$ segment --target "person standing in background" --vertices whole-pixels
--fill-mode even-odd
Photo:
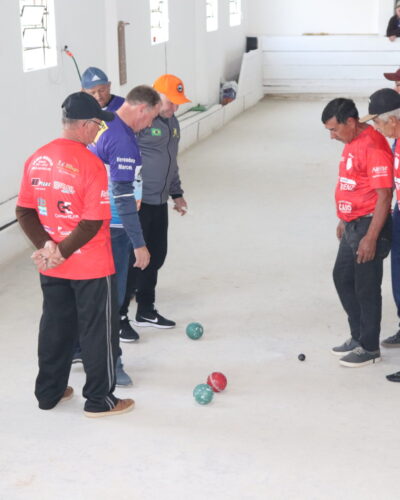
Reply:
[[[397,37],[400,37],[400,1],[396,1],[395,13],[390,19],[387,27],[386,34],[390,41],[395,41]]]

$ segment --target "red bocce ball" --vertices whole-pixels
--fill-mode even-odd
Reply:
[[[207,380],[207,384],[210,385],[214,392],[220,392],[224,390],[226,388],[227,384],[227,379],[223,373],[219,372],[213,372],[208,376]]]

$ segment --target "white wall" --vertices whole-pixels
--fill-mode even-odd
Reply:
[[[247,9],[249,33],[256,35],[300,35],[307,33],[354,34],[384,34],[389,17],[393,14],[394,0],[291,0],[281,1],[259,0],[249,0]]]
[[[3,118],[0,125],[2,160],[0,170],[0,226],[11,221],[15,199],[8,203],[3,202],[17,195],[24,160],[37,148],[57,136],[60,130],[60,106],[66,95],[80,89],[79,80],[72,60],[62,53],[62,49],[66,44],[74,54],[82,71],[90,65],[104,69],[113,82],[113,91],[125,96],[133,86],[143,83],[151,84],[155,78],[167,71],[179,75],[185,82],[187,94],[195,103],[210,104],[218,102],[219,82],[238,74],[242,55],[245,47],[247,0],[242,2],[244,17],[242,26],[230,28],[228,21],[228,0],[219,0],[219,30],[214,33],[205,33],[205,0],[169,0],[170,38],[169,43],[155,46],[150,45],[149,0],[55,0],[58,67],[23,74],[19,22],[18,0],[2,2],[2,11],[0,37],[0,64],[2,68],[1,89]],[[117,45],[117,21],[130,22],[126,29],[128,83],[120,88],[118,80]]]
[[[394,11],[394,0],[310,0],[278,2],[259,0],[248,1],[247,17],[249,35],[259,36],[259,44],[263,52],[263,76],[265,93],[285,94],[290,93],[334,93],[339,92],[344,95],[369,96],[372,91],[389,84],[383,77],[383,73],[396,70],[400,63],[399,54],[400,38],[391,43],[385,36],[387,24]]]

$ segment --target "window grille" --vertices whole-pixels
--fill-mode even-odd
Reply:
[[[214,31],[218,30],[218,0],[206,0],[206,26],[207,32]]]
[[[20,17],[22,44],[23,64],[23,68],[25,72],[57,65],[57,56],[55,36],[55,27],[54,4],[54,0],[20,0]]]
[[[241,0],[229,0],[229,23],[231,27],[240,25],[241,23],[242,16],[241,7]]]
[[[168,5],[168,0],[150,0],[150,11],[151,33],[151,41],[152,45],[167,42],[169,38],[169,32]]]

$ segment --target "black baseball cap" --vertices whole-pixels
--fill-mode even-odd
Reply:
[[[383,114],[400,108],[400,94],[393,89],[385,88],[377,91],[370,96],[369,101],[369,105],[368,110],[369,114],[360,119],[360,122],[366,122],[372,119],[381,114]]]
[[[64,101],[62,105],[63,115],[65,118],[76,119],[88,119],[97,118],[106,122],[114,120],[114,114],[111,112],[103,111],[96,99],[88,93],[82,92],[77,92],[68,96]]]

